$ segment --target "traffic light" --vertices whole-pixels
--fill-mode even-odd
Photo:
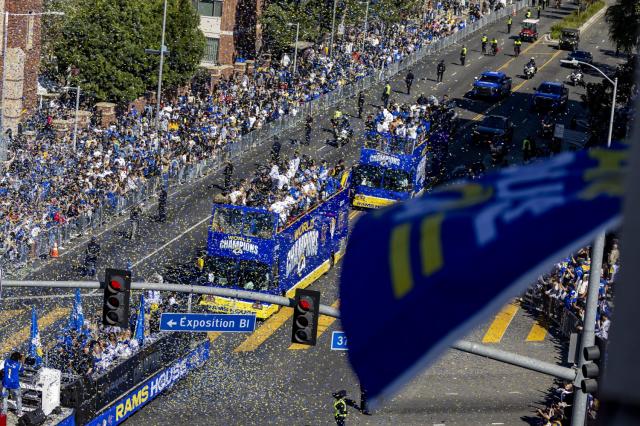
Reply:
[[[118,326],[122,328],[128,328],[129,324],[129,312],[131,281],[131,272],[126,270],[106,269],[105,276],[105,287],[103,301],[103,324],[109,326]]]
[[[600,364],[601,352],[599,347],[594,345],[595,346],[584,347],[583,354],[586,361],[593,361],[582,365],[582,373],[584,378],[581,382],[581,388],[583,393],[595,393],[599,387],[596,378],[601,374]]]
[[[316,338],[318,322],[320,299],[320,292],[311,290],[301,289],[296,289],[295,302],[293,318],[292,341],[294,343],[303,344],[313,346],[316,344]]]

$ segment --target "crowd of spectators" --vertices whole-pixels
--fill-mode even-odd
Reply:
[[[591,263],[590,252],[588,248],[583,248],[573,255],[566,258],[555,265],[553,271],[547,275],[539,278],[536,289],[552,306],[560,306],[561,314],[576,319],[572,322],[566,321],[574,326],[568,332],[577,332],[581,330],[584,317],[584,313],[591,269]],[[620,267],[619,259],[620,255],[617,240],[611,238],[602,267],[602,274],[599,286],[598,309],[596,316],[596,336],[604,341],[608,339],[612,306],[611,297],[614,291],[615,279]],[[540,419],[542,425],[549,426],[568,424],[570,417],[573,401],[574,385],[568,382],[562,384],[555,388],[549,397],[545,407],[537,410],[537,415]],[[600,401],[595,397],[589,394],[588,405],[588,418],[594,420],[597,416]]]
[[[93,321],[86,320],[81,330],[66,329],[57,338],[56,344],[48,354],[48,366],[55,368],[69,374],[84,376],[97,376],[102,374],[138,352],[141,347],[154,341],[158,337],[159,327],[159,319],[162,312],[169,312],[178,310],[178,303],[174,294],[169,294],[163,299],[158,291],[149,291],[145,304],[145,312],[144,337],[141,342],[136,336],[136,328],[138,324],[138,309],[132,307],[129,324],[129,328],[124,329],[116,326],[103,326],[101,319],[96,317]]]
[[[242,135],[264,126],[268,122],[288,115],[297,116],[302,104],[397,61],[401,60],[425,45],[459,30],[464,24],[461,17],[444,12],[454,7],[454,3],[444,2],[418,22],[410,22],[384,27],[382,23],[371,22],[366,36],[360,28],[347,28],[344,35],[337,40],[332,57],[327,45],[314,45],[300,53],[296,76],[288,54],[280,62],[258,61],[252,75],[234,75],[217,83],[208,96],[187,95],[163,104],[160,120],[160,133],[156,132],[152,109],[148,106],[142,110],[130,109],[118,117],[118,122],[104,129],[96,125],[97,117],[87,129],[80,130],[75,144],[70,136],[57,137],[52,126],[55,117],[73,116],[63,102],[52,101],[48,107],[29,120],[20,131],[10,135],[9,161],[5,162],[0,180],[0,253],[11,263],[21,265],[30,257],[37,256],[36,243],[43,240],[50,248],[60,238],[56,230],[62,223],[92,222],[97,209],[104,207],[119,213],[125,198],[145,188],[148,178],[161,175],[165,183],[170,175],[182,180],[186,174],[199,174],[200,160],[218,156],[220,148],[238,141]]]
[[[345,168],[343,160],[339,160],[335,166],[329,167],[325,159],[318,164],[306,155],[301,156],[297,150],[289,159],[285,157],[272,159],[269,167],[259,167],[251,180],[243,180],[233,187],[223,201],[232,204],[260,208],[265,208],[278,215],[278,226],[283,227],[292,219],[302,214],[339,191],[343,187]],[[220,222],[226,219],[214,217],[214,224],[226,229],[226,225]]]

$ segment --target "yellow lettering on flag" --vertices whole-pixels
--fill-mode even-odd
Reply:
[[[391,274],[394,295],[397,300],[403,297],[413,288],[410,258],[410,238],[411,224],[403,224],[396,227],[392,230],[389,251],[390,270]]]
[[[444,213],[440,213],[426,217],[422,222],[421,229],[421,246],[422,268],[423,275],[429,276],[439,270],[443,264],[441,237],[441,227],[444,217]]]

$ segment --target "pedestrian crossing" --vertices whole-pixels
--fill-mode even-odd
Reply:
[[[510,339],[528,343],[543,342],[548,336],[548,324],[543,320],[531,318],[525,315],[520,305],[516,302],[512,302],[503,307],[488,324],[482,327],[482,343],[491,345],[500,344],[508,334]],[[233,353],[239,354],[259,351],[270,340],[277,338],[282,339],[283,332],[276,336],[278,330],[290,330],[290,320],[294,311],[290,308],[282,308],[275,314],[258,326],[256,330],[247,336],[215,332],[206,333],[210,342],[227,345],[231,345]],[[0,310],[0,326],[2,330],[0,341],[0,355],[5,355],[27,342],[30,334],[30,308]],[[330,333],[326,333],[332,328],[336,329],[336,318],[320,315],[318,326],[318,343],[315,348],[309,346],[289,343],[289,333],[284,333],[286,337],[284,345],[280,340],[279,345],[286,346],[288,351],[329,350],[330,340]],[[55,307],[47,312],[39,313],[38,323],[41,334],[48,336],[54,335],[57,331],[54,326],[60,321],[69,316],[71,307]],[[524,321],[520,320],[517,327],[511,327],[519,313]],[[339,300],[335,300],[331,307],[339,308]],[[47,347],[47,340],[42,343]]]

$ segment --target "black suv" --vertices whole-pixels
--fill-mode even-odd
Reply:
[[[510,119],[507,117],[495,115],[488,115],[472,131],[473,142],[496,143],[502,142],[511,144],[513,136],[513,124]]]

